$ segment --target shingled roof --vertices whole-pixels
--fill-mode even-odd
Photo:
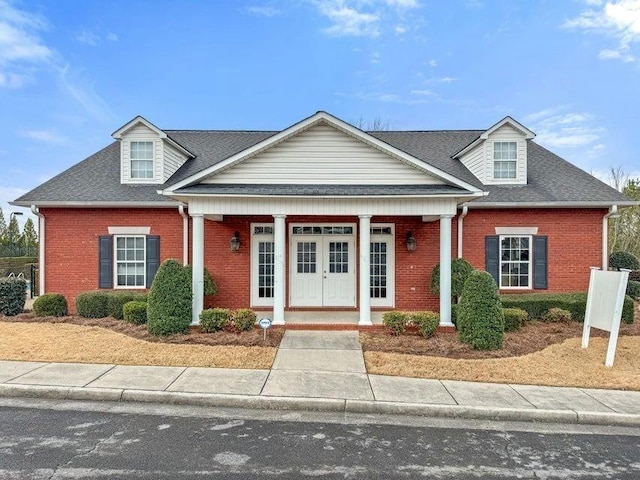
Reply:
[[[484,130],[452,130],[448,131],[379,131],[367,133],[431,166],[446,172],[482,190],[490,192],[488,196],[470,202],[471,206],[489,206],[495,204],[538,204],[543,205],[577,203],[606,205],[615,204],[634,204],[626,196],[532,141],[528,140],[528,183],[524,185],[484,185],[453,155],[478,138]],[[14,205],[94,204],[149,205],[168,206],[177,203],[173,199],[160,195],[158,191],[192,176],[278,133],[277,131],[211,131],[165,130],[170,138],[194,154],[164,185],[133,185],[120,183],[120,149],[117,141],[15,200]],[[237,194],[243,192],[266,195],[353,195],[353,189],[336,186],[281,185],[277,186],[253,185],[206,185],[207,194]],[[384,187],[372,185],[370,190],[360,187],[359,194],[387,194],[391,195],[429,193],[410,185],[383,192]],[[455,193],[456,187],[435,190],[430,193]],[[203,186],[193,186],[180,191],[194,193]]]

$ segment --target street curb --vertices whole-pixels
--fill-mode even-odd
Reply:
[[[16,384],[0,384],[0,397],[16,397],[67,400],[103,401],[135,403],[146,403],[233,408],[329,412],[363,414],[379,414],[479,420],[517,421],[545,423],[640,427],[640,415],[602,412],[578,412],[571,410],[552,410],[529,408],[524,409],[411,403],[362,400],[319,398],[194,393],[105,388],[30,385]]]

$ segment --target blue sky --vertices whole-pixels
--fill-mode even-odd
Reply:
[[[6,214],[19,209],[6,203],[112,142],[111,133],[138,114],[165,129],[282,129],[322,109],[354,124],[380,120],[394,130],[485,129],[509,114],[537,133],[536,141],[589,172],[605,178],[610,167],[621,167],[633,176],[640,176],[640,161],[634,144],[640,124],[640,0],[487,1],[477,0],[364,0],[142,1],[0,0],[0,205]]]

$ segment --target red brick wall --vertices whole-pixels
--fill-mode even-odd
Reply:
[[[470,210],[464,221],[463,230],[464,237],[463,250],[463,258],[467,259],[475,268],[485,269],[485,235],[495,235],[495,226],[507,227],[512,226],[538,227],[538,235],[547,235],[548,241],[548,292],[586,291],[588,287],[591,266],[601,266],[602,258],[602,218],[607,213],[607,209],[515,209],[511,210]]]
[[[176,209],[43,209],[46,220],[46,291],[65,294],[73,310],[75,297],[79,292],[98,289],[98,236],[108,234],[107,226],[151,226],[151,235],[160,235],[161,260],[172,258],[182,261],[182,219]],[[495,234],[495,226],[537,226],[539,235],[548,235],[549,291],[566,291],[587,290],[590,266],[601,264],[601,223],[605,210],[534,209],[528,210],[470,210],[464,221],[463,257],[480,269],[484,269],[484,237]],[[372,217],[372,223],[395,223],[396,310],[438,309],[440,300],[429,292],[430,272],[439,260],[439,221],[423,223],[419,217]],[[206,300],[206,306],[221,306],[231,308],[242,308],[250,305],[250,224],[254,222],[273,223],[272,217],[228,217],[222,222],[205,221],[205,244],[204,261],[219,287],[218,295]],[[291,216],[286,218],[288,242],[289,223],[358,223],[358,217],[313,217]],[[229,241],[236,230],[240,233],[241,245],[238,252],[230,252]],[[452,219],[452,256],[457,257],[457,217]],[[417,251],[408,252],[405,243],[409,230],[417,240]],[[289,276],[288,254],[285,272]]]
[[[48,293],[60,293],[66,296],[71,311],[75,311],[75,298],[80,292],[98,289],[98,236],[108,235],[108,226],[151,226],[151,234],[160,236],[160,246],[161,262],[171,257],[182,262],[182,219],[176,208],[162,209],[64,209],[42,208],[41,212],[45,217],[45,256],[46,260],[45,279],[45,288]]]

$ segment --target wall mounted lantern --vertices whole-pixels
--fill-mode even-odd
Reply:
[[[238,231],[235,231],[233,236],[230,241],[230,247],[231,251],[238,251],[241,243],[240,240]]]
[[[415,237],[413,236],[411,231],[409,231],[408,233],[407,231],[406,246],[408,251],[411,252],[416,250],[417,245],[417,241]]]

